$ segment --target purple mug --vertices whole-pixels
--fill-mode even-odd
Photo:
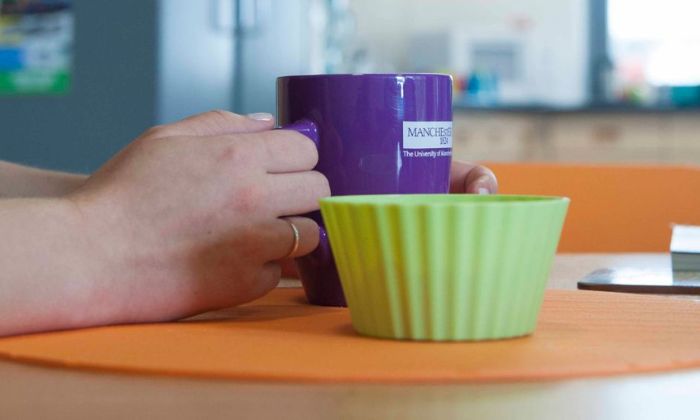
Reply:
[[[277,79],[277,119],[282,128],[296,130],[313,140],[318,147],[319,159],[316,169],[327,177],[333,195],[445,193],[449,191],[452,137],[452,80],[449,75],[431,74],[359,74],[355,75],[318,75],[281,77]],[[320,213],[307,214],[322,227],[319,247],[307,256],[295,260],[308,301],[312,304],[328,306],[346,306],[345,300]]]

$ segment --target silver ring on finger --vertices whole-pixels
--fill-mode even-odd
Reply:
[[[290,220],[285,218],[281,220],[285,220],[290,226],[292,230],[293,238],[293,243],[291,248],[287,255],[283,258],[288,258],[294,256],[299,249],[300,241],[300,232],[296,225]]]

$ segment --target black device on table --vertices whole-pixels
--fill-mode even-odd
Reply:
[[[589,274],[578,282],[578,289],[634,293],[669,294],[700,295],[700,272],[682,271],[641,269],[635,268],[608,268],[597,270]]]
[[[578,282],[578,289],[636,293],[671,294],[700,295],[700,226],[674,225],[670,248],[671,252],[671,268],[663,269],[615,268],[602,269],[594,271]]]

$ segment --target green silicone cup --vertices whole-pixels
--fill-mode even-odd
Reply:
[[[381,195],[329,197],[321,200],[321,210],[350,312],[353,326],[361,334],[385,338],[421,340],[487,340],[527,335],[534,331],[549,273],[569,203],[569,198],[553,197],[502,195],[446,195]]]

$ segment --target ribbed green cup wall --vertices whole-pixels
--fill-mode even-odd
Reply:
[[[569,202],[567,198],[549,197],[493,195],[374,195],[370,196],[337,196],[321,200],[321,209],[354,327],[359,333],[378,337],[421,340],[485,340],[525,335],[533,332]]]

